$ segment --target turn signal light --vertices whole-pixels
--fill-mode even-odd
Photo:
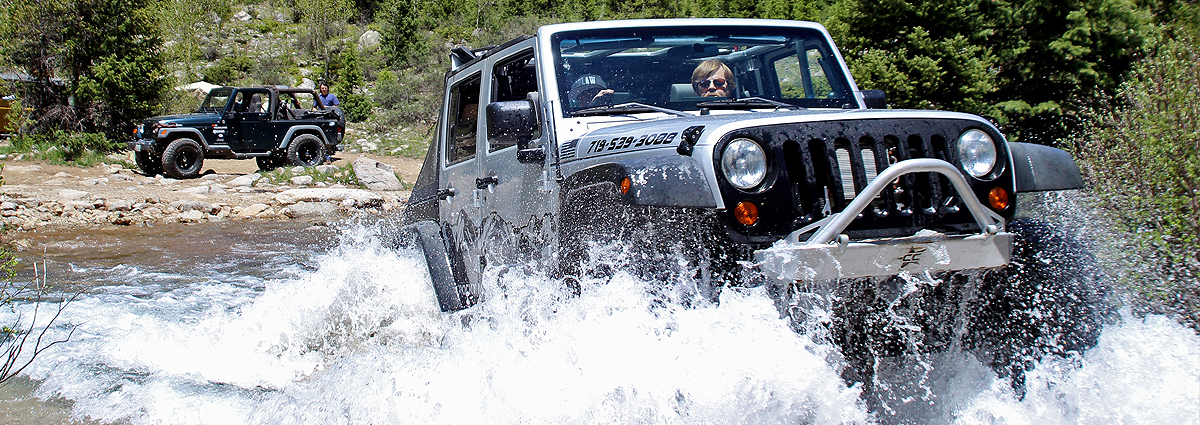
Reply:
[[[989,201],[989,205],[995,210],[1003,210],[1009,207],[1010,201],[1010,195],[1006,190],[1000,187],[997,187],[990,190],[988,195]]]
[[[622,194],[628,194],[631,188],[631,179],[628,177],[626,177],[621,180],[619,188]]]
[[[742,201],[737,204],[734,210],[734,217],[739,223],[745,226],[751,226],[757,223],[759,216],[758,208],[754,203],[747,201]]]

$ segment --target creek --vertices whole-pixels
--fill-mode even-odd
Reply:
[[[71,339],[46,351],[17,379],[0,389],[0,423],[260,424],[519,423],[879,423],[861,398],[862,386],[847,386],[838,374],[846,366],[833,343],[791,329],[762,287],[723,290],[719,303],[685,306],[654,296],[656,284],[621,270],[603,278],[583,279],[578,297],[562,282],[521,268],[491,267],[487,273],[490,297],[478,307],[450,314],[439,311],[418,251],[386,248],[395,227],[388,222],[345,222],[326,227],[294,223],[239,222],[40,233],[33,238],[39,252],[22,252],[18,280],[31,279],[35,262],[58,292],[84,291],[66,307],[48,336]],[[953,351],[924,359],[929,371],[920,383],[926,394],[905,402],[938,406],[882,421],[910,423],[1200,423],[1200,340],[1194,331],[1162,316],[1135,317],[1123,309],[1118,320],[1105,327],[1095,348],[1068,358],[1048,357],[1030,366],[1023,397],[968,353]],[[17,310],[0,312],[5,324],[17,314],[30,317],[32,304],[22,302]],[[42,304],[42,317],[57,304]]]

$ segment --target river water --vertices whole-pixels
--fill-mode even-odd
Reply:
[[[847,387],[838,375],[844,364],[835,345],[791,330],[762,288],[725,290],[716,304],[684,307],[650,295],[656,285],[619,270],[609,278],[582,281],[581,295],[572,297],[559,281],[513,268],[489,269],[489,289],[498,295],[465,312],[441,314],[416,251],[385,248],[392,226],[377,222],[347,222],[329,226],[231,222],[201,225],[37,234],[38,253],[23,252],[19,280],[32,277],[34,261],[60,291],[85,288],[84,295],[67,305],[49,336],[61,338],[74,329],[69,341],[51,348],[10,384],[0,388],[0,423],[263,424],[518,423],[879,423],[862,400],[860,386]],[[1099,344],[1079,357],[1042,359],[1028,374],[1023,398],[967,353],[950,353],[931,360],[939,371],[921,384],[931,396],[912,398],[909,403],[939,404],[916,416],[887,417],[886,422],[935,423],[1200,423],[1200,339],[1193,331],[1161,316],[1135,317],[1122,311],[1120,320],[1104,328]],[[6,324],[18,313],[30,318],[33,308],[26,302],[15,311],[0,312]],[[43,304],[42,317],[56,305]]]

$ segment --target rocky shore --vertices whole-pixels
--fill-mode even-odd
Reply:
[[[3,170],[5,184],[0,187],[0,220],[6,229],[27,232],[45,228],[153,225],[159,223],[192,223],[232,220],[271,220],[330,219],[358,214],[381,214],[402,210],[409,194],[399,180],[413,181],[418,165],[407,164],[415,160],[388,158],[394,165],[386,164],[373,158],[359,157],[352,160],[354,172],[351,176],[345,166],[324,165],[312,171],[300,169],[288,170],[297,175],[279,183],[279,177],[257,171],[253,161],[219,160],[206,161],[206,172],[200,179],[176,180],[159,176],[150,177],[118,165],[105,165],[83,168],[14,162],[6,163]],[[361,188],[339,183],[327,184],[319,178],[325,175],[342,178],[329,181],[353,179]]]

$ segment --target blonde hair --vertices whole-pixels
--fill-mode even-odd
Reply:
[[[724,64],[721,60],[715,59],[711,59],[703,62],[697,66],[693,72],[691,79],[693,89],[698,91],[696,87],[697,83],[703,80],[707,77],[714,74],[719,70],[724,70],[726,77],[726,92],[731,94],[736,92],[736,80],[733,73],[728,66]]]

